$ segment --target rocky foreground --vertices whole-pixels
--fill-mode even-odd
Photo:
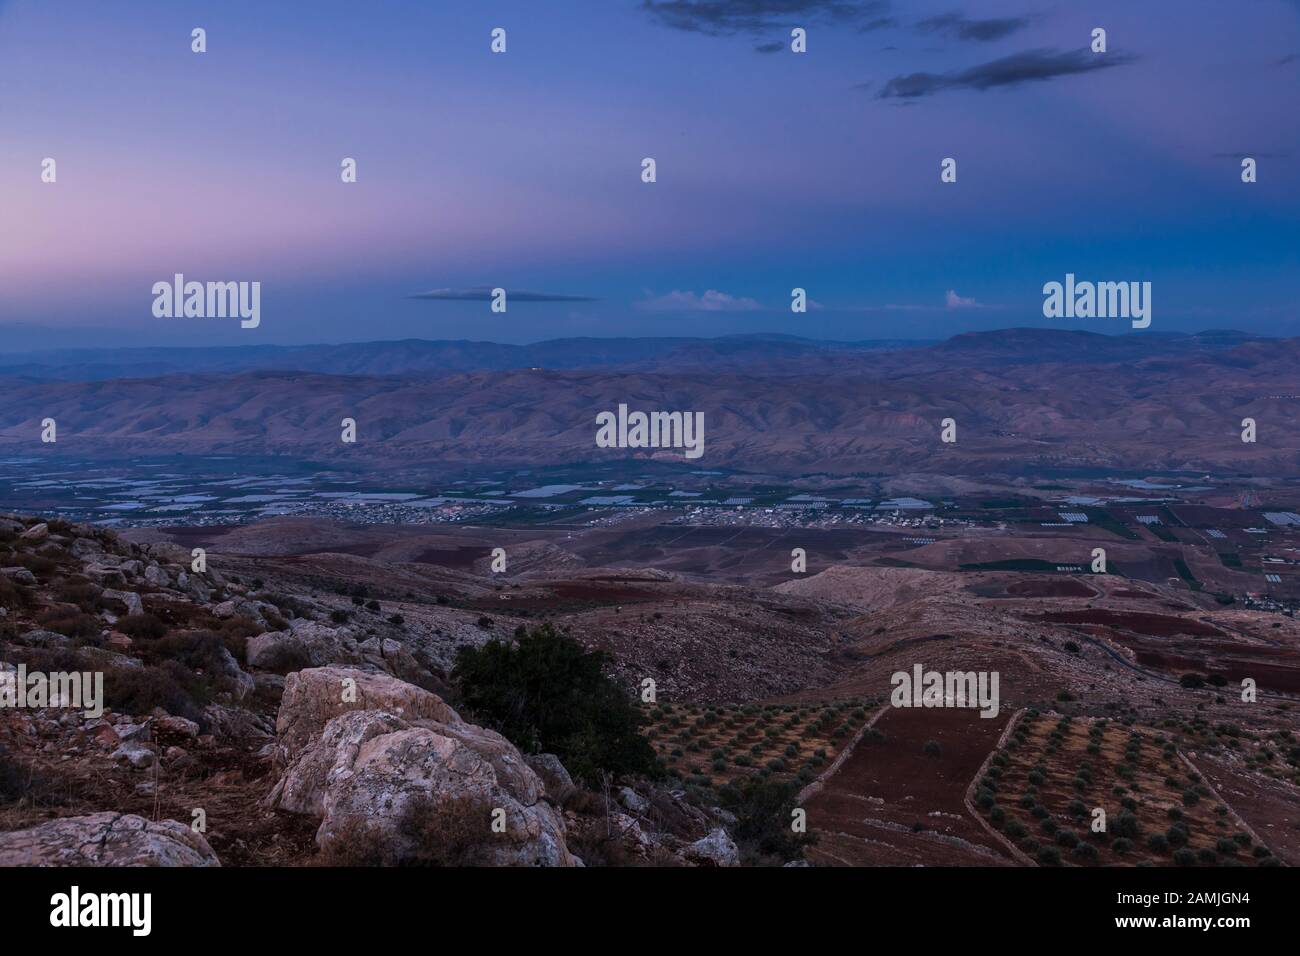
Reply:
[[[174,544],[129,544],[102,528],[0,515],[0,670],[11,674],[102,673],[103,707],[0,706],[0,865],[90,866],[263,864],[572,866],[598,864],[736,865],[741,856],[727,829],[731,815],[644,780],[605,782],[599,794],[574,782],[554,754],[524,754],[504,736],[467,720],[447,701],[452,693],[435,661],[408,646],[401,621],[371,601],[348,606],[327,595],[281,595],[263,581],[243,582]]]

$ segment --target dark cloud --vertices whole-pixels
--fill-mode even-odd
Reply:
[[[893,17],[881,17],[876,19],[867,21],[858,27],[858,32],[869,32],[897,25],[897,20]]]
[[[492,287],[478,287],[457,289],[443,288],[415,294],[409,298],[444,301],[489,301],[492,297]],[[579,295],[550,294],[511,289],[506,286],[507,300],[511,302],[583,302],[598,301],[591,297]]]
[[[1012,87],[1027,83],[1048,80],[1058,77],[1086,73],[1132,63],[1137,57],[1126,54],[1094,54],[1088,51],[1059,51],[1040,49],[1016,54],[958,71],[941,74],[921,72],[897,76],[889,80],[878,93],[879,98],[913,99],[951,90],[965,89],[984,90],[999,87]]]
[[[891,6],[889,0],[643,0],[642,7],[651,17],[670,28],[713,36],[725,36],[743,33],[761,34],[780,27],[805,25],[819,22],[854,27],[863,32],[892,25],[893,19],[885,15]]]
[[[916,26],[920,32],[939,34],[967,41],[989,42],[1001,39],[1029,25],[1029,17],[1013,17],[972,20],[959,13],[954,12],[936,16],[920,21]]]
[[[755,47],[756,52],[768,54],[779,52],[785,47],[784,42],[774,42],[761,44]]]
[[[1294,53],[1290,53],[1278,59],[1274,64],[1280,66],[1287,65],[1300,61],[1300,54]]]

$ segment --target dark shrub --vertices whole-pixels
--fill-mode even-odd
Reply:
[[[93,613],[100,610],[100,595],[102,590],[99,586],[84,580],[73,581],[69,580],[61,583],[54,591],[54,597],[58,601],[77,605],[83,611]]]
[[[203,671],[202,683],[216,691],[231,692],[236,688],[234,682],[228,679],[226,672],[229,667],[227,648],[221,637],[213,633],[204,631],[172,634],[150,644],[147,649],[147,659],[151,661],[176,661],[192,671]]]
[[[1072,851],[1072,856],[1077,859],[1084,862],[1090,862],[1095,861],[1098,857],[1098,851],[1094,845],[1086,843],[1080,843],[1075,845]]]
[[[737,817],[737,823],[729,829],[747,863],[774,862],[782,863],[802,856],[803,848],[816,841],[813,835],[795,833],[792,828],[793,812],[799,788],[792,783],[768,780],[747,782],[739,786],[728,784],[718,791],[720,805]]]
[[[1138,819],[1135,814],[1126,810],[1120,813],[1110,826],[1111,831],[1116,835],[1133,839],[1141,836],[1141,829]]]
[[[96,617],[82,613],[78,607],[66,606],[52,607],[40,613],[36,619],[38,625],[44,629],[70,637],[85,639],[96,637],[101,633],[101,621]]]
[[[154,615],[147,613],[129,615],[120,619],[115,626],[121,632],[135,639],[146,640],[156,640],[166,635],[168,629],[166,624]]]
[[[573,776],[595,783],[602,769],[616,775],[656,772],[654,751],[639,731],[644,719],[628,694],[604,672],[609,657],[602,652],[588,652],[575,641],[546,624],[513,642],[492,639],[479,648],[461,648],[451,675],[465,703],[475,716],[528,752],[555,752]]]
[[[146,715],[157,706],[171,714],[188,718],[204,726],[201,704],[205,696],[203,687],[197,677],[179,662],[168,660],[155,667],[127,667],[111,668],[105,671],[104,697],[106,705],[114,710],[137,715]]]
[[[0,575],[0,607],[15,610],[24,606],[30,598],[28,590],[21,587],[6,577]]]

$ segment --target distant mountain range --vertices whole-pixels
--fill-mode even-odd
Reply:
[[[348,375],[443,375],[467,372],[539,368],[559,369],[604,368],[646,369],[767,363],[780,358],[852,354],[929,344],[911,341],[827,342],[776,335],[747,335],[708,339],[674,337],[558,339],[523,345],[468,341],[434,341],[415,339],[353,343],[339,345],[127,348],[107,351],[99,349],[64,349],[0,356],[0,376],[89,381],[129,377],[145,377],[180,372],[303,371]]]
[[[705,415],[705,452],[697,466],[750,468],[775,474],[1024,471],[1059,467],[1228,471],[1250,475],[1300,476],[1300,339],[1263,339],[1231,332],[1110,337],[1081,332],[1014,330],[960,336],[938,344],[832,343],[768,336],[702,339],[561,340],[524,346],[414,341],[275,350],[258,347],[145,357],[137,350],[101,355],[96,367],[128,377],[72,376],[73,363],[43,365],[49,377],[5,373],[0,438],[8,450],[39,445],[41,419],[57,419],[61,453],[124,456],[156,452],[282,454],[392,464],[521,466],[605,461],[650,453],[595,447],[595,415],[626,403],[632,410],[699,411]],[[218,369],[141,374],[143,366],[184,360],[222,365]],[[957,421],[957,444],[939,442],[940,423],[947,417]],[[358,422],[358,444],[339,442],[342,418]],[[1241,442],[1241,421],[1256,419],[1258,442]],[[681,459],[681,451],[657,451],[658,458]]]
[[[446,375],[466,372],[529,369],[620,369],[649,371],[759,367],[766,375],[781,372],[780,363],[793,359],[831,364],[856,363],[865,352],[908,351],[923,361],[931,358],[944,363],[978,364],[1031,361],[1101,362],[1233,348],[1249,341],[1268,341],[1243,333],[1230,331],[1109,336],[1086,332],[1030,329],[963,334],[941,343],[913,340],[828,341],[770,334],[699,338],[671,337],[558,339],[523,345],[468,341],[397,340],[325,345],[289,346],[172,347],[104,349],[58,349],[0,355],[0,376],[84,381],[149,377],[181,372],[301,371],[341,375]]]

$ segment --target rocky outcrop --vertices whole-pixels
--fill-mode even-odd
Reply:
[[[460,723],[457,713],[436,695],[388,675],[349,668],[325,667],[301,670],[287,676],[276,724],[280,764],[285,765],[308,744],[320,737],[325,726],[332,718],[352,710],[382,710],[407,720],[427,719],[449,724]]]
[[[455,842],[458,851],[481,865],[572,866],[580,862],[567,851],[563,818],[545,798],[543,784],[512,743],[493,731],[466,723],[436,695],[387,676],[337,668],[322,668],[289,675],[277,723],[285,771],[267,799],[271,807],[321,818],[316,841],[324,852],[357,840],[358,834],[384,848],[386,862],[402,862],[446,851],[429,841]],[[356,680],[355,702],[342,702],[339,695],[345,679]],[[455,833],[445,830],[455,821]]]
[[[208,667],[208,674],[215,687],[230,694],[236,703],[241,701],[256,689],[254,678],[243,670],[230,652],[223,645],[217,645],[212,649]]]
[[[422,667],[401,642],[388,638],[373,637],[358,645],[363,663],[387,672],[400,679],[415,684],[429,676],[428,671]]]
[[[740,864],[740,856],[738,848],[724,828],[716,828],[703,838],[685,847],[682,854],[687,861],[703,866],[734,867]]]
[[[152,822],[139,816],[108,811],[84,816],[57,819],[29,829],[0,834],[0,866],[220,866],[219,860],[203,836],[177,821]]]
[[[308,620],[294,619],[289,630],[268,632],[249,639],[247,643],[246,658],[250,667],[271,671],[292,670],[304,667],[322,667],[334,664],[360,664],[363,660],[362,652],[350,633]],[[218,614],[224,605],[218,605],[214,612]]]
[[[546,753],[525,755],[525,761],[542,781],[548,796],[553,802],[560,802],[568,792],[574,788],[573,780],[557,755]]]
[[[133,615],[144,614],[144,607],[140,597],[136,592],[106,589],[101,592],[101,600],[120,602],[124,606],[126,614]]]

